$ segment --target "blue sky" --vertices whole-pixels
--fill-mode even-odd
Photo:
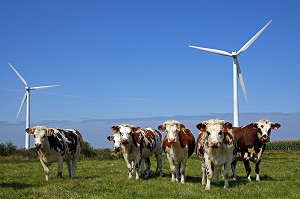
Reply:
[[[31,92],[31,119],[33,124],[39,124],[71,127],[68,122],[85,132],[93,144],[100,145],[91,134],[96,133],[87,126],[83,127],[78,124],[84,121],[130,118],[172,117],[176,115],[188,116],[232,113],[232,62],[231,58],[200,51],[187,46],[192,45],[219,49],[227,51],[238,50],[272,18],[272,23],[248,49],[238,57],[242,70],[249,101],[247,104],[239,85],[240,113],[277,113],[292,114],[300,112],[300,77],[298,51],[300,30],[299,17],[300,2],[296,0],[284,1],[275,0],[269,1],[171,1],[148,1],[144,0],[124,1],[25,1],[3,0],[0,9],[0,92],[1,98],[0,111],[0,143],[11,140],[21,146],[24,142],[12,135],[21,134],[22,139],[25,122],[25,108],[16,120],[16,115],[25,91],[22,83],[9,66],[8,62],[12,63],[30,86],[61,84],[61,87]],[[98,132],[109,133],[111,128],[101,127]],[[242,125],[249,121],[246,116],[240,120]]]

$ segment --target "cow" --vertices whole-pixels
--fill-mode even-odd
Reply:
[[[186,164],[187,160],[193,153],[195,149],[195,139],[193,135],[189,129],[179,122],[175,120],[168,120],[163,123],[164,124],[157,126],[160,131],[166,132],[163,142],[163,149],[167,156],[170,166],[172,178],[171,179],[172,182],[179,181],[179,172],[181,176],[181,183],[184,184],[185,182],[185,176]]]
[[[67,167],[68,165],[68,170],[69,178],[73,179],[75,176],[75,171],[78,160],[80,156],[80,152],[83,145],[83,139],[81,135],[77,130],[71,129],[66,129],[48,128],[44,126],[36,126],[32,128],[27,128],[26,131],[28,134],[32,134],[34,138],[34,144],[36,149],[45,174],[45,180],[48,181],[49,179],[49,167],[53,162],[58,162],[58,168],[57,172],[58,176],[62,177],[63,161],[66,161]]]
[[[196,154],[198,158],[202,161],[202,185],[206,185],[205,190],[211,190],[211,180],[213,176],[213,172],[215,173],[216,183],[219,184],[219,175],[222,168],[223,170],[224,184],[224,188],[229,188],[229,172],[231,164],[233,160],[234,142],[234,136],[232,130],[232,124],[223,120],[217,119],[211,119],[195,125],[200,132],[197,139],[196,146]]]
[[[262,119],[258,121],[247,125],[242,127],[233,128],[235,138],[236,142],[236,157],[232,164],[233,179],[237,180],[236,169],[237,161],[243,161],[245,167],[247,180],[251,181],[250,173],[251,173],[250,161],[255,164],[256,181],[261,181],[259,176],[260,172],[260,167],[261,161],[263,157],[263,153],[266,147],[266,143],[270,141],[270,135],[272,129],[276,130],[276,129],[280,128],[280,124],[272,122],[267,119]]]
[[[122,153],[128,169],[129,178],[132,178],[133,171],[136,170],[136,179],[139,179],[139,174],[140,176],[139,169],[142,162],[146,161],[147,165],[146,173],[145,178],[149,177],[151,164],[150,163],[150,157],[154,154],[156,158],[157,162],[157,168],[160,172],[160,176],[163,176],[162,169],[162,158],[161,160],[162,153],[161,134],[157,131],[153,129],[149,128],[144,129],[139,127],[127,124],[122,124],[120,125],[111,127],[115,134],[120,134],[121,145]]]

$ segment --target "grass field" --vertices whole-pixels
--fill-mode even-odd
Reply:
[[[275,153],[266,153],[261,165],[261,181],[256,183],[255,179],[254,166],[252,163],[252,182],[248,182],[245,177],[245,171],[242,162],[238,163],[237,171],[239,177],[237,181],[230,180],[230,189],[223,189],[223,179],[219,186],[213,181],[211,191],[205,191],[200,179],[201,171],[201,163],[194,155],[189,159],[187,165],[187,175],[186,184],[174,183],[171,182],[170,171],[166,157],[163,157],[163,168],[164,176],[161,177],[153,171],[156,166],[155,160],[152,158],[152,171],[149,179],[132,180],[128,180],[127,170],[123,159],[111,160],[79,160],[76,173],[76,179],[72,180],[67,178],[67,169],[64,163],[63,179],[56,177],[57,164],[51,165],[49,182],[44,182],[44,174],[41,166],[38,160],[0,160],[0,198],[103,198],[273,198],[300,198],[300,152],[284,153],[277,152]]]

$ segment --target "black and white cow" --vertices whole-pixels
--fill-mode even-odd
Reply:
[[[58,168],[57,172],[60,177],[62,176],[63,161],[66,161],[68,168],[68,173],[70,178],[75,178],[75,173],[76,165],[79,158],[81,149],[83,144],[83,139],[81,135],[77,130],[71,129],[64,129],[48,128],[44,126],[34,126],[36,127],[26,129],[26,132],[33,135],[35,147],[37,151],[39,158],[44,170],[45,174],[45,180],[48,181],[49,179],[49,167],[53,162],[58,162]]]

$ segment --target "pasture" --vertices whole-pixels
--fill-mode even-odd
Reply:
[[[255,178],[254,165],[251,163],[252,171],[252,182],[248,182],[245,177],[245,171],[242,162],[239,162],[237,167],[238,181],[229,180],[230,188],[224,190],[222,179],[220,185],[216,185],[214,179],[213,180],[211,191],[205,191],[200,179],[201,171],[201,164],[195,155],[188,159],[186,175],[186,184],[172,183],[171,181],[169,165],[164,155],[163,158],[163,168],[164,176],[160,178],[158,173],[155,173],[156,163],[154,158],[151,159],[152,166],[150,178],[137,180],[134,179],[128,180],[127,169],[123,159],[109,160],[80,160],[77,166],[76,177],[73,181],[67,178],[67,168],[64,163],[63,178],[58,178],[56,175],[57,164],[51,164],[49,182],[44,182],[44,175],[41,164],[38,160],[0,160],[0,198],[107,198],[221,198],[300,198],[300,152],[294,152],[289,153],[283,152],[266,152],[266,153],[261,165],[261,181],[256,183]]]

